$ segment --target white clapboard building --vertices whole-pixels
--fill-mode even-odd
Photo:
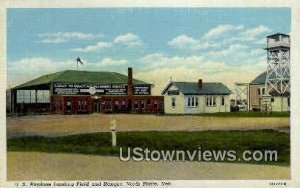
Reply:
[[[226,112],[230,112],[230,99],[229,95],[232,93],[224,84],[217,82],[202,82],[202,79],[199,79],[198,82],[177,82],[171,81],[165,88],[162,92],[162,94],[164,97],[164,110],[166,114],[188,114],[207,113]]]

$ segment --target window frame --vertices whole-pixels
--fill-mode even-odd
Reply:
[[[82,110],[83,111],[87,111],[87,102],[88,101],[84,100],[82,102],[81,100]]]
[[[78,100],[77,104],[78,102],[78,111],[81,111],[82,109],[82,105],[80,100]]]
[[[221,106],[225,106],[225,96],[221,96]]]
[[[199,105],[199,100],[197,96],[190,96],[189,95],[188,100],[187,106],[190,108],[197,108]]]
[[[206,106],[209,107],[216,107],[216,96],[207,96],[206,99]]]
[[[265,95],[265,87],[259,87],[258,90],[258,95],[261,96]]]
[[[70,100],[66,100],[66,112],[72,112],[72,101]]]
[[[174,108],[176,107],[176,99],[177,98],[173,97],[171,99],[171,107]]]
[[[145,100],[141,99],[143,100],[140,100],[140,107],[143,111],[145,108]]]

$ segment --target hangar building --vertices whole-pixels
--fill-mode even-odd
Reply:
[[[151,94],[152,84],[139,80],[133,79],[132,72],[132,68],[128,68],[128,76],[123,75],[115,72],[100,72],[82,71],[68,70],[42,76],[13,88],[10,90],[11,112],[12,114],[19,113],[44,113],[67,114],[96,113],[116,113],[120,112],[129,113],[141,113],[145,112],[150,113],[156,113],[163,112],[163,96],[152,96]]]

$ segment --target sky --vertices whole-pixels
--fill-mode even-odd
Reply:
[[[249,82],[266,69],[266,36],[279,32],[289,34],[291,21],[290,8],[102,8],[92,9],[88,8],[74,9],[21,9],[8,9],[7,14],[7,70],[8,80],[7,87],[12,87],[46,74],[66,70],[77,70],[76,58],[80,57],[85,65],[79,65],[79,70],[96,71],[112,71],[127,74],[127,67],[133,67],[134,77],[154,84],[153,94],[159,94],[171,79],[175,81],[196,81],[201,78],[206,82],[222,82],[233,90],[234,82]]]

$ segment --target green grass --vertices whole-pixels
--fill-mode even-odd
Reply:
[[[289,134],[282,133],[271,130],[263,130],[258,131],[214,131],[192,132],[158,132],[154,131],[144,132],[118,132],[117,137],[118,147],[115,148],[111,147],[111,133],[96,133],[75,135],[60,137],[32,137],[10,138],[7,143],[8,151],[34,151],[54,153],[73,153],[101,155],[119,156],[119,147],[122,147],[126,152],[128,147],[135,147],[148,148],[151,150],[197,150],[200,146],[202,151],[207,150],[236,150],[239,158],[244,150],[277,150],[278,154],[278,162],[261,162],[249,161],[249,163],[271,164],[282,165],[290,165],[290,143]]]
[[[267,114],[264,112],[246,111],[241,111],[239,112],[227,112],[211,113],[193,114],[189,114],[191,116],[202,116],[219,117],[290,117],[290,113],[289,111],[281,112],[271,112],[268,114]],[[163,114],[163,116],[186,116],[187,114]]]

